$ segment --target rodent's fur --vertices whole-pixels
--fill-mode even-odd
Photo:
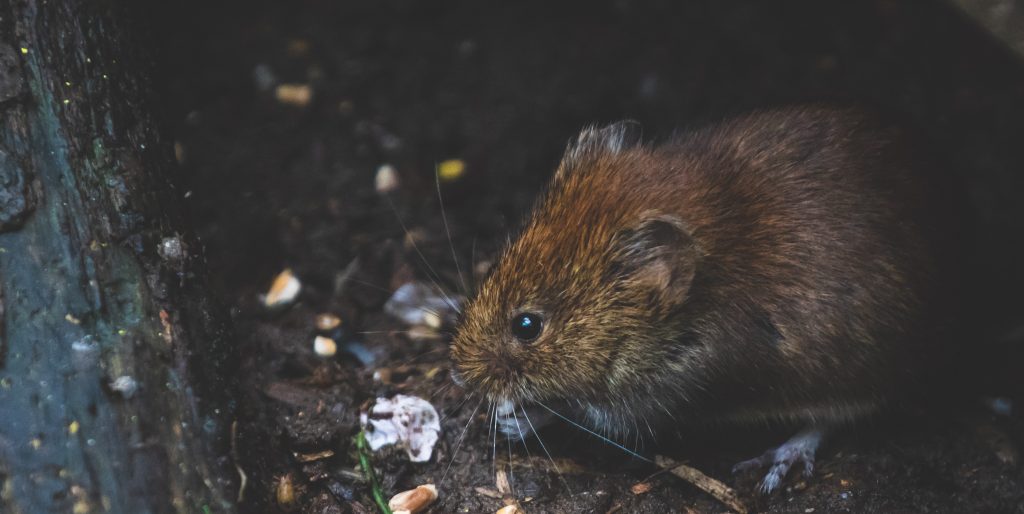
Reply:
[[[451,349],[457,375],[470,387],[497,401],[569,402],[581,406],[587,425],[609,434],[623,434],[672,421],[679,423],[736,420],[836,423],[851,420],[884,406],[901,380],[911,376],[915,354],[928,347],[923,324],[935,264],[926,223],[927,201],[901,133],[854,111],[821,107],[800,107],[754,113],[683,134],[663,145],[645,146],[632,137],[629,123],[585,130],[569,147],[550,185],[535,208],[520,236],[508,247],[466,310]],[[539,312],[546,322],[538,340],[522,344],[510,334],[510,319],[521,311]]]

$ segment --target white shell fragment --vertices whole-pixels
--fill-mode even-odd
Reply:
[[[378,193],[383,194],[388,193],[398,188],[400,184],[396,169],[391,164],[382,164],[377,170],[375,178],[375,188]]]
[[[455,311],[459,305],[459,299],[452,297],[446,297],[439,295],[434,287],[422,282],[409,282],[398,288],[384,306],[384,311],[411,326],[426,326],[437,329],[446,321],[454,318]]]
[[[411,462],[426,462],[431,458],[433,448],[439,437],[440,427],[438,414],[433,406],[427,401],[418,397],[398,394],[393,398],[378,398],[369,412],[361,413],[361,423],[366,431],[366,437],[371,450],[376,450],[386,445],[397,444],[405,449]]]
[[[263,302],[266,307],[271,308],[283,305],[292,302],[298,295],[301,290],[301,282],[294,275],[291,269],[286,269],[280,273],[275,278],[269,290],[263,298]]]
[[[322,336],[316,336],[314,340],[314,351],[318,356],[325,357],[331,357],[335,355],[337,351],[337,344],[333,339]]]
[[[436,487],[432,484],[427,484],[416,487],[415,489],[404,491],[395,495],[389,500],[388,505],[394,514],[415,514],[422,511],[434,501],[438,498],[438,493]]]

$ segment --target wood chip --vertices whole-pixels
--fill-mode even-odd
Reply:
[[[388,503],[389,508],[393,511],[393,514],[415,514],[424,510],[438,497],[437,488],[432,484],[421,485],[414,489],[399,493],[392,497]]]
[[[496,490],[490,488],[482,487],[476,487],[474,490],[480,495],[490,498],[499,500],[503,498],[502,494]]]
[[[300,462],[305,463],[312,462],[332,457],[335,455],[335,451],[329,449],[318,452],[305,454],[297,453],[293,453],[294,457]]]
[[[652,489],[652,484],[649,482],[641,482],[634,484],[631,488],[631,490],[634,495],[639,495],[644,494],[648,492]]]
[[[709,494],[738,514],[746,514],[750,511],[745,504],[741,501],[734,490],[722,482],[708,476],[695,468],[674,461],[662,456],[657,456],[655,460],[657,465]]]
[[[509,480],[507,474],[504,469],[498,469],[496,472],[496,488],[501,494],[506,495],[511,493],[511,488]]]
[[[512,504],[514,505],[508,505],[497,510],[495,514],[525,514],[523,510],[520,509],[518,505]]]

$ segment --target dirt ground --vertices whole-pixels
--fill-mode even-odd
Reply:
[[[855,101],[874,105],[914,125],[966,182],[977,217],[969,244],[982,265],[972,270],[975,339],[967,342],[979,378],[961,395],[839,434],[822,449],[813,478],[792,477],[780,492],[763,498],[754,491],[757,476],[731,476],[731,465],[787,438],[788,431],[745,429],[693,436],[659,450],[733,486],[754,510],[769,512],[1024,512],[1024,480],[1016,452],[1023,432],[1017,418],[996,417],[974,400],[984,395],[1020,396],[1020,333],[1007,335],[1024,313],[1018,291],[1024,282],[1024,208],[1018,200],[1024,185],[1024,64],[943,2],[746,2],[728,1],[462,2],[297,0],[288,2],[169,3],[153,9],[161,101],[174,133],[194,226],[204,240],[218,292],[232,308],[240,370],[238,462],[248,477],[243,512],[373,513],[375,509],[353,450],[360,410],[373,398],[404,392],[429,399],[443,418],[442,438],[430,463],[412,464],[401,451],[383,450],[372,455],[387,496],[423,483],[437,483],[441,495],[430,513],[493,512],[514,498],[529,513],[726,512],[726,507],[688,484],[563,425],[542,431],[562,474],[556,474],[536,443],[494,448],[482,415],[448,379],[447,332],[418,336],[381,309],[398,285],[436,273],[449,291],[462,293],[435,191],[435,164],[451,158],[465,162],[463,176],[441,184],[454,249],[463,268],[481,271],[491,262],[551,172],[566,142],[583,125],[625,118],[639,120],[648,138],[664,138],[676,129],[749,108],[810,100]],[[274,275],[291,267],[304,286],[296,304],[270,313],[259,302]],[[314,317],[329,312],[342,318],[338,355],[325,359],[313,353]],[[378,167],[393,165],[401,187],[384,197],[373,189]],[[280,83],[310,86],[309,102],[281,102],[276,93]],[[510,470],[511,492],[498,492],[496,470]],[[641,481],[651,487],[640,495],[631,489]],[[407,241],[416,240],[422,259]]]

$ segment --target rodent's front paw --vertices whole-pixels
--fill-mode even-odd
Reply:
[[[814,468],[815,453],[824,435],[824,430],[817,428],[809,428],[802,431],[777,448],[768,450],[761,456],[738,463],[732,468],[733,474],[770,467],[758,488],[765,494],[773,492],[781,483],[794,463],[802,462],[804,466],[803,472],[805,477],[812,476]]]

